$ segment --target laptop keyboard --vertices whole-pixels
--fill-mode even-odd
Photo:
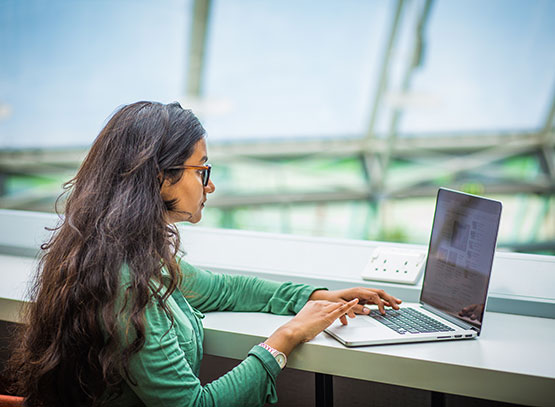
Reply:
[[[455,330],[442,323],[423,314],[412,308],[402,308],[398,310],[387,310],[385,315],[380,314],[379,311],[371,311],[370,316],[384,325],[400,334],[407,334],[428,333],[453,331]]]

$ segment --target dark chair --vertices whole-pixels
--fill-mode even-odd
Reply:
[[[23,405],[24,398],[22,397],[6,395],[0,395],[0,407],[22,407]]]

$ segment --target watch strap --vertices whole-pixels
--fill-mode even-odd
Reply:
[[[282,370],[284,368],[287,362],[287,358],[285,354],[284,353],[279,351],[267,344],[263,342],[258,344],[258,346],[260,346],[270,352]]]

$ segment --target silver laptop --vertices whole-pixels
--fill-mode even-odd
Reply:
[[[502,206],[500,202],[477,196],[441,188],[438,193],[422,289],[419,303],[402,304],[400,310],[387,309],[384,317],[376,310],[372,310],[369,316],[358,315],[345,326],[337,321],[325,331],[346,346],[356,346],[475,338],[480,335],[496,244]]]

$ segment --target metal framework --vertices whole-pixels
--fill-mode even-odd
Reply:
[[[333,202],[366,201],[375,206],[387,200],[434,195],[438,189],[434,181],[440,173],[456,184],[471,180],[481,180],[490,194],[534,194],[550,198],[555,195],[555,91],[553,94],[551,108],[540,131],[518,132],[481,132],[460,134],[455,138],[450,134],[435,134],[424,137],[399,137],[398,127],[403,111],[398,107],[392,112],[387,135],[376,135],[375,126],[389,82],[391,59],[398,41],[400,26],[410,17],[404,0],[393,2],[392,17],[376,90],[369,115],[369,122],[365,135],[339,135],[335,138],[277,142],[260,141],[211,144],[211,158],[215,161],[231,163],[250,161],[262,166],[276,166],[280,159],[302,158],[307,159],[357,157],[366,175],[366,188],[347,188],[341,185],[316,192],[290,192],[243,194],[239,195],[219,194],[211,201],[211,206],[227,210],[235,208],[274,205],[288,207],[293,204],[319,204]],[[66,174],[71,177],[84,158],[86,150],[40,150],[0,151],[0,208],[51,209],[58,192],[50,188],[34,189],[10,196],[4,196],[3,182],[11,175]],[[186,86],[187,97],[202,98],[202,78],[211,0],[194,0],[193,19]],[[415,72],[421,64],[425,40],[425,30],[433,4],[433,0],[424,0],[414,22],[415,29],[412,52],[402,80],[401,91],[408,92]],[[499,170],[499,164],[516,157],[532,157],[540,169],[533,178],[524,180],[508,176]],[[419,170],[411,171],[402,181],[391,182],[390,169],[395,162],[411,163]],[[548,246],[555,250],[555,241]],[[554,216],[547,211],[543,216]]]

